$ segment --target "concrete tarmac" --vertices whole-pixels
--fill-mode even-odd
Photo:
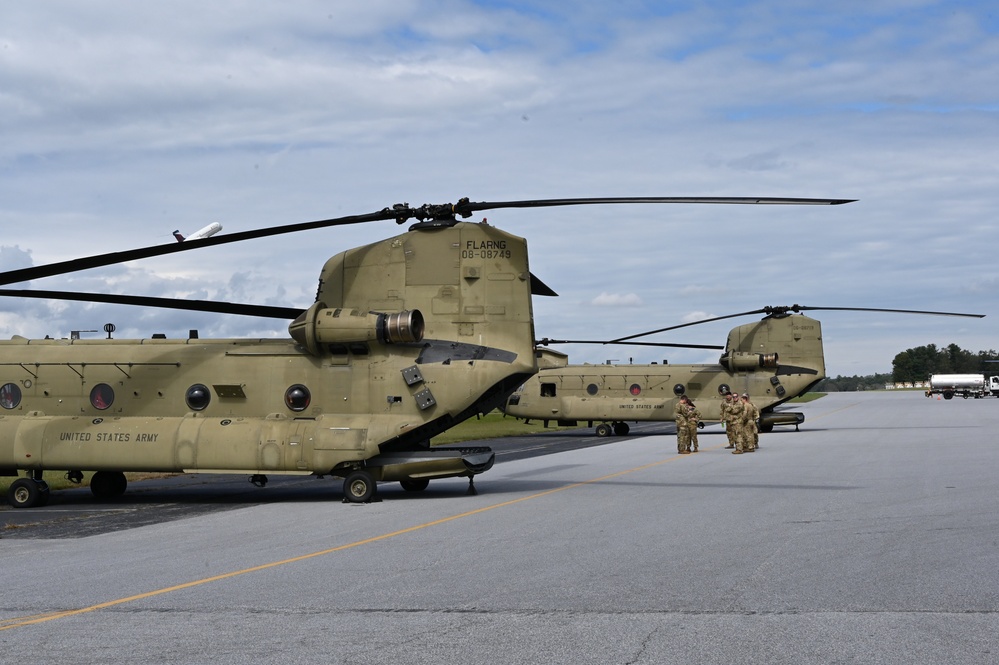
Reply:
[[[914,392],[833,394],[801,406],[807,418],[799,433],[787,428],[763,435],[759,453],[732,456],[718,427],[700,433],[701,453],[678,456],[673,436],[632,437],[595,447],[499,464],[477,480],[478,496],[463,495],[464,480],[443,481],[419,496],[386,486],[381,503],[355,505],[309,500],[258,504],[82,538],[0,539],[0,651],[10,663],[30,659],[160,663],[828,663],[994,663],[999,661],[999,448],[995,440],[999,399],[942,401]]]

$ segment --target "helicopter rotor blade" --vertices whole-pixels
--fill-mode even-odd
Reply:
[[[466,218],[478,211],[506,208],[527,208],[581,205],[615,204],[667,203],[781,204],[786,205],[838,205],[854,201],[845,199],[779,198],[775,197],[610,197],[606,198],[577,198],[490,202],[472,202],[466,197],[453,204],[427,204],[414,208],[405,203],[397,204],[371,213],[230,233],[179,243],[170,243],[86,257],[23,269],[0,272],[0,286],[131,261],[247,240],[315,229],[394,219],[399,225],[412,218],[438,226],[455,224],[457,214]]]
[[[795,304],[791,306],[769,306],[755,310],[717,317],[710,318],[635,334],[613,340],[611,343],[620,343],[624,341],[681,328],[727,319],[764,313],[766,317],[787,315],[793,312],[797,313],[805,311],[853,311],[894,313],[977,318],[985,318],[985,314],[974,314],[936,311],[916,310],[880,308],[844,307],[821,307],[803,306]]]
[[[472,202],[464,199],[454,206],[454,211],[466,217],[474,212],[502,208],[531,208],[582,205],[658,203],[736,204],[769,205],[840,205],[857,201],[853,199],[799,198],[792,197],[601,197],[597,198],[571,198],[492,202]]]
[[[617,342],[605,340],[558,340],[546,338],[535,342],[536,346],[544,346],[562,344],[598,344],[603,345],[614,344],[640,346],[680,348],[718,350],[723,350],[725,346],[694,344],[672,343],[646,342]]]
[[[0,273],[0,285],[5,285],[131,261],[258,238],[334,226],[354,224],[396,218],[395,214],[387,208],[376,213],[309,222],[233,233],[179,243],[169,243],[122,251],[114,252]]]
[[[14,297],[108,303],[193,311],[293,320],[305,310],[293,308],[198,300],[189,300],[144,296],[36,290],[16,290],[0,289],[0,297]]]
[[[717,317],[710,318],[662,328],[645,332],[635,334],[611,340],[611,343],[624,343],[625,341],[658,333],[727,319],[763,313],[767,310],[763,308],[760,309]]]
[[[820,310],[831,311],[855,311],[896,313],[926,315],[977,318],[984,318],[986,314],[979,314],[933,311],[882,308],[842,307],[824,307],[802,306],[796,304],[789,307],[772,307],[766,309],[773,310],[771,314],[785,313],[789,311],[795,312]]]

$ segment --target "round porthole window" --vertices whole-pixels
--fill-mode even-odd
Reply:
[[[195,384],[187,389],[185,396],[186,403],[189,409],[196,411],[200,411],[205,409],[209,404],[211,400],[211,393],[208,387],[202,384]]]
[[[90,401],[93,407],[99,410],[105,410],[111,407],[115,397],[113,389],[109,384],[101,383],[94,386],[90,393]]]
[[[311,392],[303,385],[297,384],[289,387],[285,394],[285,401],[288,408],[293,411],[300,412],[308,408],[311,402]]]
[[[22,395],[19,386],[13,383],[5,383],[0,389],[0,406],[6,409],[13,409],[19,406]]]
[[[674,394],[678,396],[685,394],[685,386],[682,384],[676,384],[673,388]]]
[[[586,390],[589,395],[596,395],[598,391],[599,390],[597,385],[592,383],[587,386]]]
[[[718,388],[718,390],[719,394],[724,395],[730,392],[730,388],[728,384],[721,384]]]
[[[642,389],[640,385],[636,384],[632,384],[629,390],[631,395],[637,396],[641,393]]]

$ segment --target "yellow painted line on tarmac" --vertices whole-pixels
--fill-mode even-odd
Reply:
[[[23,617],[12,618],[0,620],[0,631],[8,627],[14,627],[13,625],[9,626],[5,625],[14,622],[21,624],[30,620],[47,620],[54,617],[54,615],[59,614],[59,612],[49,612]]]
[[[37,624],[84,614],[199,586],[331,554],[382,541],[479,514],[551,495],[560,492],[604,481],[683,459],[688,456],[677,456],[598,477],[473,510],[339,546],[299,556],[226,573],[109,601],[81,608],[7,619],[0,621],[0,631]]]

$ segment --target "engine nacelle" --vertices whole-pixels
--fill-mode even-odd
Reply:
[[[778,353],[766,354],[761,354],[741,352],[733,352],[727,356],[723,356],[720,360],[720,364],[730,371],[748,371],[761,368],[766,369],[774,369],[778,367]]]
[[[356,309],[328,308],[323,302],[317,302],[293,321],[288,328],[292,338],[307,349],[311,355],[321,355],[321,346],[325,344],[340,344],[375,341],[382,344],[422,342],[425,327],[423,315],[418,309],[393,313],[364,312]]]

